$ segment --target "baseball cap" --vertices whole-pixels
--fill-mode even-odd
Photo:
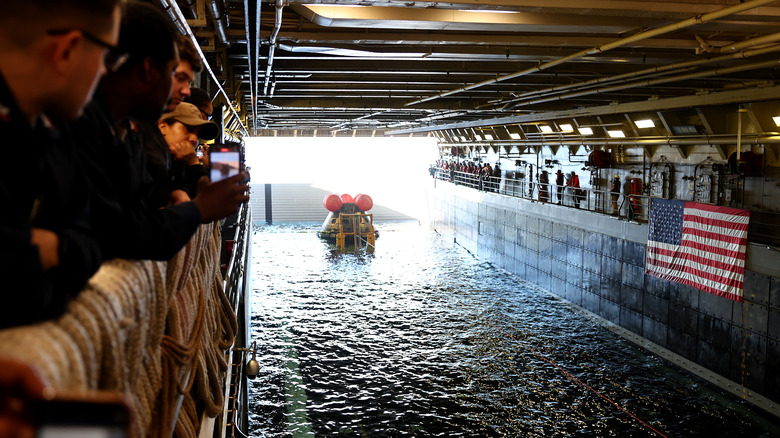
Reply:
[[[216,123],[210,121],[204,120],[199,109],[194,104],[183,102],[178,105],[174,111],[163,114],[161,120],[172,119],[185,125],[193,127],[198,126],[200,129],[198,136],[203,139],[209,140],[217,138],[218,132],[218,127]]]

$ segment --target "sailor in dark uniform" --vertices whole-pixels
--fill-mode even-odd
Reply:
[[[117,0],[94,1],[86,5],[80,2],[53,1],[7,2],[0,17],[0,137],[3,141],[4,168],[0,173],[0,205],[4,206],[0,220],[0,275],[3,279],[2,296],[4,302],[0,309],[0,327],[21,325],[57,317],[63,313],[69,300],[76,295],[99,267],[101,260],[99,249],[86,220],[88,194],[82,172],[78,169],[73,149],[61,139],[57,119],[78,117],[100,77],[118,59],[113,48],[117,42],[121,11]]]
[[[152,179],[145,166],[143,141],[137,120],[157,121],[171,94],[172,72],[179,62],[175,42],[176,30],[165,14],[152,5],[136,2],[127,2],[120,32],[119,48],[128,54],[127,61],[115,72],[109,72],[103,79],[94,100],[87,106],[84,116],[69,125],[69,133],[78,147],[92,190],[91,224],[98,237],[105,259],[117,258],[166,260],[174,256],[189,240],[201,223],[221,218],[235,212],[246,197],[243,192],[248,188],[238,184],[204,184],[205,190],[191,202],[184,202],[159,208],[152,203],[153,191]],[[202,121],[212,125],[215,132],[218,127],[212,122]]]

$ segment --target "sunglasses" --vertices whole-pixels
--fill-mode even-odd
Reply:
[[[117,46],[107,43],[89,32],[81,29],[62,29],[60,30],[51,30],[47,31],[47,35],[64,35],[74,30],[78,30],[87,40],[107,50],[104,56],[104,65],[108,71],[114,73],[126,62],[129,57],[129,53],[121,52]]]

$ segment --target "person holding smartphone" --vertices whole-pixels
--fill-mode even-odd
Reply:
[[[137,1],[127,1],[121,26],[119,47],[129,55],[126,63],[103,78],[95,98],[86,108],[84,116],[69,124],[66,134],[78,146],[81,161],[91,185],[92,192],[90,222],[97,236],[105,258],[169,260],[186,244],[201,223],[220,219],[235,212],[246,199],[246,187],[236,182],[217,185],[202,181],[203,191],[193,199],[161,207],[154,204],[155,191],[144,162],[144,138],[139,120],[157,121],[171,96],[172,78],[170,73],[179,62],[175,42],[176,29],[165,14],[155,6]]]
[[[211,140],[217,137],[218,129],[216,123],[203,119],[200,110],[193,104],[182,102],[172,111],[162,115],[158,122],[157,127],[168,145],[172,159],[171,168],[176,186],[172,193],[172,202],[181,202],[194,198],[197,193],[197,181],[202,177],[207,175],[207,171],[201,164],[197,156],[196,149],[198,145],[199,139]]]

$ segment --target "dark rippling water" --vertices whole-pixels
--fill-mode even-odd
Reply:
[[[250,385],[250,416],[252,437],[560,437],[659,436],[651,428],[669,437],[778,437],[780,428],[772,424],[775,419],[620,338],[543,290],[473,257],[449,237],[410,223],[384,225],[375,255],[342,254],[315,236],[316,226],[269,226],[258,228],[253,236],[253,334],[260,348],[261,373]]]

